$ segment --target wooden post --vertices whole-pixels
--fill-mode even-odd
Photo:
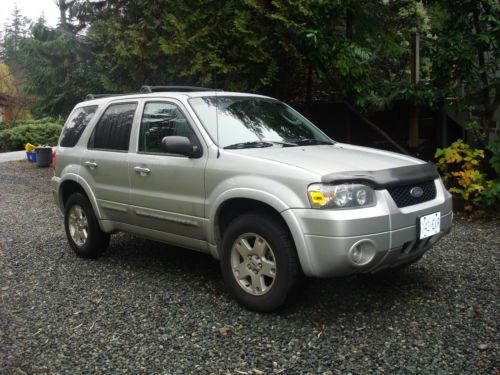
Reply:
[[[444,100],[440,100],[438,108],[439,112],[438,121],[439,121],[438,132],[438,138],[440,142],[441,147],[444,148],[448,146],[447,121],[447,116],[445,108]]]
[[[350,111],[348,107],[345,107],[345,142],[347,143],[351,143],[352,136],[351,133],[351,116]]]
[[[307,110],[309,111],[311,110],[312,98],[312,79],[313,81],[312,74],[312,69],[311,65],[308,65],[307,70],[306,90],[306,102]]]

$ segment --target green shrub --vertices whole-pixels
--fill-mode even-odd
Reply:
[[[39,144],[43,144],[56,145],[63,126],[57,123],[30,123],[28,124],[22,124],[8,129],[0,130],[0,152],[23,150],[26,143],[30,143],[36,146]]]
[[[481,161],[484,157],[484,150],[476,149],[472,149],[469,145],[464,143],[460,138],[448,147],[443,149],[437,149],[435,156],[438,168],[442,175],[443,181],[450,192],[458,197],[462,198],[464,202],[464,209],[467,211],[472,211],[474,207],[474,203],[477,202],[477,197],[483,193],[485,185],[485,176],[481,171],[480,167]]]
[[[496,174],[495,178],[491,180],[487,181],[485,188],[482,194],[476,199],[476,203],[483,208],[491,210],[497,210],[497,213],[500,209],[500,182],[499,178],[500,174],[500,138],[491,142],[486,148],[491,152],[492,156],[489,160],[489,164]]]
[[[438,168],[441,173],[444,182],[450,193],[462,199],[464,203],[464,210],[469,212],[478,209],[493,211],[498,208],[500,201],[500,182],[498,178],[492,179],[488,179],[489,176],[485,172],[485,154],[484,150],[472,148],[460,139],[452,143],[449,148],[437,149],[435,156],[437,162]],[[494,170],[498,173],[499,169],[499,156],[500,142],[494,142],[487,148],[493,153],[493,157],[489,161]]]
[[[492,155],[491,159],[489,160],[490,164],[497,174],[497,177],[500,176],[500,138],[498,138],[493,141],[487,146],[488,150],[491,151]]]
[[[486,186],[482,194],[477,198],[476,203],[481,207],[485,209],[498,211],[500,207],[500,181],[497,179],[491,180],[487,182]]]
[[[18,120],[14,123],[10,123],[5,126],[5,128],[10,128],[25,125],[31,125],[52,124],[56,124],[63,125],[64,123],[64,118],[60,116],[56,117],[44,117],[39,119],[19,120]]]

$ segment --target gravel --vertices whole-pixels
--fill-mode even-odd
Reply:
[[[438,243],[422,260],[408,270],[340,279],[310,280],[299,291],[294,303],[279,313],[264,315],[245,310],[228,295],[219,272],[218,263],[208,256],[121,234],[113,236],[109,251],[100,259],[93,261],[79,259],[70,250],[65,238],[61,214],[53,203],[49,185],[51,171],[21,162],[0,163],[0,373],[29,374],[125,373],[136,374],[271,374],[420,373],[498,373],[498,259],[500,244],[498,222],[476,223],[457,221],[451,234]]]

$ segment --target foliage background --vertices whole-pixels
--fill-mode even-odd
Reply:
[[[479,163],[485,180],[496,182],[480,184],[481,196],[499,197],[498,170],[492,165],[498,158],[498,142],[494,143],[495,113],[499,112],[500,65],[499,61],[500,3],[496,0],[195,0],[183,0],[56,0],[60,10],[60,22],[56,28],[48,27],[42,17],[31,21],[15,10],[0,36],[0,87],[27,99],[20,102],[28,105],[34,116],[67,116],[74,105],[90,92],[135,92],[144,84],[161,85],[169,84],[210,86],[230,90],[264,93],[295,104],[309,104],[314,101],[343,102],[349,108],[366,114],[393,107],[403,102],[415,108],[422,105],[441,110],[445,106],[452,106],[475,119],[465,129],[475,137],[475,144],[485,152]],[[21,130],[13,128],[11,133],[3,133],[3,147],[17,147]],[[420,64],[415,64],[418,40]],[[29,134],[38,128],[33,126],[24,130]]]
[[[499,104],[498,44],[500,4],[494,0],[430,0],[426,1],[406,0],[223,0],[137,0],[132,2],[123,0],[57,0],[61,15],[58,27],[48,28],[43,18],[31,21],[15,11],[9,24],[5,27],[0,45],[0,58],[11,68],[18,90],[38,98],[31,106],[35,115],[67,115],[73,105],[90,92],[135,92],[142,84],[190,84],[264,93],[292,102],[310,101],[316,96],[345,101],[366,112],[389,107],[401,100],[437,106],[444,98],[458,103],[464,108],[474,108],[484,129],[491,128],[493,115]],[[419,81],[412,83],[412,39],[419,34],[421,58]]]

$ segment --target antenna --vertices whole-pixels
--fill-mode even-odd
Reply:
[[[215,98],[216,106],[215,110],[216,116],[216,131],[217,151],[217,160],[220,156],[219,135],[219,130],[218,111],[218,104],[219,104],[218,100],[217,91],[215,91]],[[216,73],[214,73],[215,86],[217,87],[216,82]]]

